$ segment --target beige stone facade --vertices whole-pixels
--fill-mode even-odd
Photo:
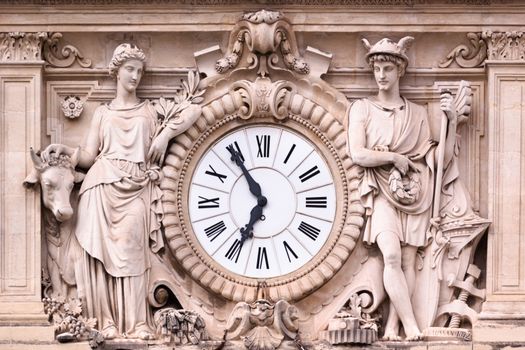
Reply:
[[[118,93],[115,80],[108,75],[108,65],[117,46],[127,42],[141,47],[146,57],[142,81],[135,87],[138,98],[151,101],[161,117],[162,104],[171,101],[188,85],[190,104],[198,105],[199,117],[173,134],[162,165],[163,231],[164,248],[150,260],[146,300],[159,335],[148,341],[120,338],[105,342],[110,348],[161,348],[193,342],[170,334],[165,322],[177,307],[194,312],[204,324],[210,340],[198,332],[200,347],[217,348],[225,338],[227,347],[254,349],[293,348],[297,344],[316,348],[337,347],[339,342],[375,343],[370,347],[489,349],[525,345],[525,267],[523,163],[525,154],[523,121],[525,92],[525,5],[521,1],[461,0],[236,1],[118,0],[69,1],[63,0],[0,1],[0,342],[0,349],[64,349],[89,348],[87,333],[79,342],[60,344],[44,310],[43,297],[56,297],[59,282],[75,293],[76,283],[64,282],[67,264],[63,238],[74,227],[46,209],[37,184],[33,189],[22,186],[39,162],[29,148],[44,151],[49,144],[85,145],[96,108],[113,100]],[[367,214],[359,191],[364,169],[348,151],[349,113],[353,102],[376,95],[378,88],[361,39],[367,39],[371,45],[388,36],[397,44],[406,35],[415,38],[406,52],[408,67],[399,82],[400,96],[424,108],[434,146],[450,126],[443,124],[443,91],[450,91],[454,99],[458,127],[452,166],[445,160],[439,173],[448,186],[438,195],[437,214],[442,219],[428,244],[418,249],[411,308],[424,340],[381,342],[389,307],[382,279],[384,260],[377,246],[362,243]],[[240,230],[248,221],[253,204],[267,219],[254,224],[254,237],[246,238],[252,250],[246,253],[234,234],[226,239],[230,220]],[[293,192],[295,207],[271,208],[242,179],[248,171],[259,182],[266,201],[288,202],[282,193]],[[456,200],[452,213],[468,206],[467,214],[447,221],[442,196]],[[225,148],[236,140],[246,143],[244,155],[253,161],[231,162],[239,153]],[[308,149],[300,162],[290,169],[285,167],[293,150]],[[273,232],[271,245],[256,227]],[[245,264],[241,271],[232,261],[234,253]],[[247,196],[256,196],[247,204],[234,202]],[[456,194],[456,185],[466,189],[464,198]],[[71,200],[76,216],[77,186]],[[271,190],[280,181],[288,185]]]

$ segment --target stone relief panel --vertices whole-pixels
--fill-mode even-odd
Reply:
[[[201,316],[192,321],[227,326],[234,332],[230,315],[237,302],[244,302],[241,308],[251,311],[252,318],[269,312],[283,303],[291,303],[289,324],[268,348],[276,348],[282,339],[293,340],[300,333],[306,339],[315,339],[320,330],[345,330],[347,326],[366,330],[368,340],[377,336],[378,305],[386,297],[368,291],[382,288],[382,281],[361,281],[363,274],[381,275],[381,253],[364,248],[358,237],[364,222],[365,210],[357,193],[363,172],[347,154],[347,112],[351,102],[375,93],[370,71],[362,68],[346,71],[329,70],[332,54],[310,47],[299,46],[292,27],[281,13],[270,11],[245,14],[231,33],[228,46],[200,49],[195,58],[199,72],[205,75],[201,81],[195,76],[186,78],[187,68],[146,67],[147,76],[141,86],[135,89],[137,96],[154,100],[164,96],[156,105],[156,116],[169,114],[171,97],[183,92],[185,83],[194,90],[202,88],[202,115],[170,144],[164,165],[161,188],[164,193],[164,233],[171,251],[160,259],[154,258],[148,294],[150,304],[162,310],[172,293],[186,310],[197,310]],[[98,60],[91,71],[76,67],[68,71],[57,65],[46,70],[47,131],[52,143],[81,144],[98,105],[113,100],[116,92],[114,85],[105,76]],[[297,177],[295,188],[327,174],[318,185],[333,194],[316,194],[316,186],[303,188],[306,196],[297,195],[297,202],[304,200],[304,216],[299,210],[290,215],[289,237],[282,236],[282,252],[273,250],[255,230],[272,217],[272,193],[268,185],[256,175],[267,157],[277,159],[279,151],[293,153],[296,143],[318,155],[288,174],[289,178]],[[467,273],[471,286],[479,275],[474,267],[467,269],[482,230],[474,234],[466,229],[448,240],[446,247],[428,248],[420,270],[432,275],[433,293],[439,300],[434,312],[443,318],[436,326],[444,325],[450,315],[469,318],[451,298]],[[472,188],[479,188],[479,152],[484,130],[483,106],[484,83],[474,80],[465,96],[470,99],[468,117],[462,125],[465,142],[456,155],[462,179]],[[420,72],[417,67],[408,71],[407,84],[402,83],[401,94],[408,99],[422,105],[429,118],[432,140],[439,141],[443,90],[450,90],[453,96],[461,95],[456,71],[441,74],[433,72],[422,79],[427,82],[437,77],[444,78],[432,84],[417,84]],[[249,178],[253,172],[252,181],[248,180],[242,195],[256,200],[254,207],[238,218],[232,213],[234,232],[214,250],[208,250],[205,246],[211,238],[221,240],[231,228],[227,219],[211,220],[227,212],[217,212],[208,216],[199,214],[220,208],[224,201],[232,202],[236,187],[227,189],[229,198],[222,198],[221,191],[199,183],[199,176],[220,186],[235,178]],[[255,322],[249,321],[240,334],[250,334],[246,348],[256,348],[261,340],[259,332],[270,332],[265,318]],[[127,40],[144,43],[147,54],[155,55],[156,39],[144,34],[136,35],[112,34],[115,43]],[[429,263],[435,254],[442,254],[444,270],[456,277],[448,286]],[[280,256],[287,256],[290,264],[302,254],[310,257],[287,271],[270,271]],[[52,45],[54,52],[82,67],[87,62],[78,51],[64,46],[62,52]],[[184,316],[170,310],[158,315],[160,328],[165,336],[169,333],[169,323]],[[321,247],[316,253],[293,243],[301,234]],[[334,214],[313,222],[304,218],[319,215],[312,208],[332,209]],[[418,323],[431,327],[434,323],[436,314],[416,316]],[[104,326],[82,321],[92,329],[106,329],[105,336],[110,340],[114,335]],[[354,75],[354,83],[342,82],[338,90],[329,83]],[[81,118],[68,119],[66,113],[73,115],[79,108],[79,100],[84,106]],[[406,336],[413,340],[421,339],[424,326]],[[220,327],[208,330],[212,338],[221,338]],[[391,326],[389,339],[396,340],[399,326]],[[338,328],[332,318],[339,314],[346,326]],[[243,271],[237,270],[235,258],[246,264]],[[473,209],[478,209],[479,194],[475,192]],[[429,280],[418,271],[418,284]],[[371,269],[365,261],[374,261],[379,264]],[[448,232],[462,231],[463,227],[450,227]],[[75,106],[63,108],[63,101],[69,101]],[[66,80],[74,71],[79,79]],[[471,55],[461,56],[465,51],[457,54],[469,62]],[[325,228],[322,222],[333,222],[331,227]],[[363,283],[378,284],[364,289]],[[462,295],[459,302],[465,302],[469,296]],[[221,170],[212,160],[218,157]],[[463,236],[475,236],[465,243]],[[399,174],[399,183],[404,186],[403,177]],[[192,341],[188,334],[180,338]],[[182,100],[172,102],[182,106]],[[452,304],[452,310],[442,306]],[[200,192],[205,186],[208,192]]]

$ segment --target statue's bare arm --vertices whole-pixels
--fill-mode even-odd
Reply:
[[[93,164],[98,153],[100,142],[99,135],[101,124],[101,112],[97,109],[92,119],[86,141],[86,146],[80,149],[80,155],[79,157],[78,166],[85,169],[89,169]],[[42,158],[44,161],[48,161],[51,153],[59,154],[63,154],[71,157],[77,148],[61,144],[50,144],[42,153]]]
[[[152,163],[162,164],[168,144],[171,139],[184,132],[194,123],[201,113],[201,108],[199,105],[191,104],[189,106],[180,112],[179,119],[180,123],[168,123],[167,125],[153,141],[148,154],[148,157]]]
[[[349,114],[349,129],[348,131],[350,155],[354,163],[363,167],[375,167],[389,164],[393,164],[401,173],[405,174],[410,166],[413,170],[417,170],[413,162],[403,155],[388,151],[377,151],[366,148],[366,138],[365,117],[367,112],[363,102],[361,101],[356,101],[352,107]]]

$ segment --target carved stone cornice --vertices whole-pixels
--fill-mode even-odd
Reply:
[[[267,6],[274,5],[290,5],[313,6],[336,6],[340,5],[347,6],[410,6],[435,4],[458,5],[489,5],[499,3],[495,0],[392,0],[259,0],[254,3]],[[21,5],[73,5],[77,6],[82,5],[168,5],[172,4],[177,5],[208,6],[242,5],[250,2],[241,0],[4,0],[2,4]]]
[[[42,32],[5,32],[0,34],[0,62],[31,62],[44,60],[49,66],[61,68],[69,67],[76,61],[84,68],[92,66],[90,59],[85,59],[78,49],[71,45],[65,45],[60,49],[62,34],[56,32],[52,33]]]
[[[467,36],[470,42],[470,46],[461,44],[454,48],[438,66],[444,68],[449,67],[454,61],[459,67],[466,68],[473,68],[483,66],[487,60],[494,61],[523,61],[525,64],[525,37],[521,31],[494,32],[490,31],[486,31],[482,33],[468,33]]]

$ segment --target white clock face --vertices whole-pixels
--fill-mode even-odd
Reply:
[[[275,126],[250,126],[233,131],[212,145],[202,157],[194,171],[189,191],[189,214],[193,230],[203,249],[219,264],[230,271],[247,277],[260,278],[271,278],[291,273],[308,263],[320,250],[330,235],[336,213],[336,196],[333,175],[317,147],[303,136],[289,129]],[[233,161],[227,146],[231,146],[240,156],[242,164],[252,179],[260,185],[261,193],[268,202],[262,207],[250,189],[248,178],[240,165]],[[241,245],[241,231],[249,223],[252,210],[259,205],[263,216],[253,224],[253,237],[246,239]]]

